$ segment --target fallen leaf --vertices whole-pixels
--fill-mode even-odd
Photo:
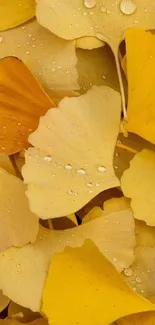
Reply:
[[[1,116],[0,123],[0,153],[12,154],[21,150],[24,148],[28,147],[28,136],[32,131],[36,129],[38,125],[38,121],[40,116],[45,114],[48,109],[54,106],[53,102],[46,94],[34,77],[25,65],[19,60],[15,58],[9,57],[0,60],[0,86],[1,90],[0,97],[0,112]]]
[[[155,227],[147,226],[145,222],[139,220],[135,220],[135,228],[136,244],[137,246],[154,247],[155,247]]]
[[[130,7],[129,0],[123,1],[125,0],[114,2],[113,0],[109,0],[105,3],[101,0],[97,1],[93,8],[90,9],[82,0],[74,0],[74,4],[65,0],[60,0],[59,2],[56,0],[41,0],[37,2],[36,9],[36,15],[38,20],[41,25],[49,29],[53,33],[64,39],[76,39],[80,37],[89,36],[97,37],[99,39],[108,43],[116,54],[117,54],[119,44],[124,38],[124,33],[127,27],[142,27],[145,29],[155,29],[155,2],[151,0],[136,0],[135,7]],[[126,2],[123,9],[122,4]]]
[[[22,168],[25,163],[25,150],[23,150],[15,154],[14,155],[14,160],[19,173],[21,174]]]
[[[12,164],[11,160],[8,155],[2,154],[0,154],[0,167],[4,169],[8,172],[13,175],[16,175],[15,170]]]
[[[155,325],[155,312],[146,312],[144,313],[140,313],[138,314],[125,317],[117,321],[117,324],[120,325]]]
[[[5,171],[4,169],[0,168],[0,219],[1,223],[0,234],[0,250],[1,252],[10,247],[15,246],[19,247],[24,245],[30,242],[34,242],[36,238],[38,230],[38,218],[30,212],[27,199],[25,195],[25,186],[21,180]]]
[[[1,320],[3,319],[0,319],[0,325],[21,325],[21,322],[17,320],[14,318],[4,318],[6,319]],[[41,314],[40,317],[40,318],[34,320],[26,323],[25,321],[25,325],[48,325],[48,323],[46,319],[42,318],[41,319]]]
[[[4,295],[3,294],[1,290],[0,291],[0,313],[7,307],[10,301],[10,299]]]
[[[155,35],[152,34],[141,29],[128,29],[126,32],[126,47],[127,67],[128,89],[128,106],[127,110],[128,120],[124,124],[125,129],[131,132],[135,133],[139,135],[145,139],[155,144],[155,134],[154,130],[155,126],[155,96],[154,92],[155,74],[154,68],[155,64]],[[139,49],[142,51],[139,54]]]
[[[105,85],[110,87],[117,91],[121,90],[120,89],[119,84],[116,67],[114,57],[110,48],[107,44],[102,48],[94,49],[90,51],[91,50],[87,50],[77,49],[76,51],[77,59],[77,69],[79,76],[78,82],[80,86],[80,90],[78,91],[82,94],[85,93],[90,89],[92,85],[101,86]]]
[[[20,0],[20,3],[19,0],[1,0],[0,7],[0,31],[1,31],[12,28],[25,22],[30,19],[34,17],[35,13],[35,0]],[[1,34],[0,36],[1,38]]]
[[[23,168],[24,183],[28,184],[27,195],[31,210],[43,219],[59,217],[73,213],[83,206],[99,193],[109,188],[119,186],[119,182],[114,173],[113,166],[113,154],[119,128],[121,102],[119,93],[107,87],[93,87],[88,93],[77,98],[66,98],[60,102],[58,108],[49,110],[45,116],[41,118],[38,129],[29,137],[29,142],[36,148],[29,148],[25,155],[26,163]]]
[[[43,286],[51,259],[56,252],[62,252],[67,245],[74,247],[79,247],[83,245],[85,239],[92,239],[99,249],[115,266],[119,272],[128,267],[133,263],[134,257],[134,248],[135,244],[134,225],[133,215],[131,209],[127,209],[122,211],[111,213],[105,216],[100,213],[100,217],[86,224],[66,230],[59,231],[57,230],[49,230],[45,228],[41,228],[35,243],[26,245],[20,249],[15,248],[11,248],[0,254],[0,286],[5,294],[9,296],[13,301],[34,311],[40,311],[41,298]]]
[[[154,188],[155,178],[155,153],[151,151],[145,149],[140,152],[131,160],[130,164],[130,168],[125,171],[121,179],[121,187],[123,192],[125,196],[131,198],[131,207],[134,213],[134,218],[145,221],[149,226],[155,226],[155,192]]]
[[[125,281],[138,293],[146,297],[153,296],[155,296],[155,247],[136,247],[135,252],[135,260],[130,268],[124,270],[124,274],[123,272],[122,275]]]
[[[20,322],[21,323],[28,323],[33,321],[41,317],[42,316],[38,313],[35,313],[33,312],[29,309],[21,306],[17,304],[12,301],[11,302],[8,307],[8,317],[11,318],[12,318]]]
[[[75,90],[79,90],[78,79],[78,74],[76,68],[77,60],[75,50],[75,41],[66,41],[57,37],[50,32],[39,25],[35,19],[34,19],[24,25],[1,33],[0,36],[4,39],[0,44],[1,49],[0,54],[0,59],[11,55],[17,57],[25,63],[41,84],[44,89],[51,97],[55,102],[59,101],[65,96],[72,96],[76,95]]]
[[[112,265],[99,251],[95,245],[88,239],[81,248],[76,248],[66,247],[64,252],[55,255],[52,259],[46,280],[44,286],[42,300],[42,312],[47,316],[49,324],[53,324],[60,325],[65,324],[74,325],[78,323],[79,325],[98,324],[107,325],[123,316],[138,312],[155,310],[155,306],[148,301],[138,295],[125,284],[125,283]]]
[[[86,49],[91,50],[95,48],[99,48],[104,46],[105,44],[104,42],[100,40],[95,37],[82,37],[80,38],[76,40],[75,39],[76,44],[76,48]]]

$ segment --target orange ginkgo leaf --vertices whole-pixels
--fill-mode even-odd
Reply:
[[[37,128],[39,119],[41,115],[44,115],[49,108],[54,107],[54,103],[52,101],[44,91],[40,85],[32,74],[24,64],[24,63],[16,58],[8,57],[0,60],[0,130],[0,153],[12,154],[17,152],[23,149],[28,147],[28,135]]]

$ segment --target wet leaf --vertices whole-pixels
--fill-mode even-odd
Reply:
[[[25,65],[20,61],[15,58],[9,57],[0,61],[0,86],[1,90],[0,97],[0,113],[1,117],[0,122],[0,153],[12,154],[17,152],[29,146],[28,141],[28,137],[31,132],[36,129],[38,125],[39,117],[47,112],[48,108],[54,107],[54,104],[50,98],[46,94],[34,77]]]
[[[40,123],[38,129],[29,138],[29,142],[36,148],[29,148],[26,154],[26,163],[23,169],[23,175],[25,183],[28,184],[27,194],[30,205],[30,209],[43,219],[59,217],[73,213],[83,206],[99,193],[106,189],[118,186],[119,182],[114,173],[113,166],[113,157],[114,149],[119,127],[120,115],[120,94],[107,87],[93,87],[88,93],[77,98],[66,98],[60,102],[58,108],[49,110],[47,114],[40,119]]]
[[[11,55],[17,57],[24,62],[36,77],[43,87],[46,92],[50,95],[55,102],[60,100],[65,96],[73,96],[77,94],[73,91],[79,89],[78,80],[78,74],[76,68],[77,60],[75,50],[75,43],[72,41],[66,41],[57,37],[50,32],[39,25],[35,19],[22,26],[1,33],[0,35],[3,40],[0,44],[1,51],[0,52],[0,59]]]
[[[139,296],[125,284],[113,266],[108,261],[98,250],[94,244],[90,241],[85,241],[84,245],[80,248],[76,248],[66,247],[64,252],[55,255],[51,262],[47,278],[44,285],[42,311],[48,318],[49,324],[54,323],[58,325],[66,324],[73,325],[78,323],[79,325],[94,324],[99,323],[97,324],[107,325],[123,316],[149,310],[155,310],[155,306],[148,301]]]
[[[82,37],[80,38],[74,41],[76,41],[76,48],[86,49],[91,50],[95,48],[99,48],[104,46],[105,44],[104,42],[100,40],[95,37]]]
[[[118,320],[117,324],[120,325],[154,325],[155,323],[155,312],[144,312],[146,313],[141,313],[134,315],[125,317],[119,320]]]
[[[38,313],[35,313],[33,312],[29,309],[21,306],[17,304],[12,301],[9,305],[8,310],[8,317],[11,318],[12,318],[20,322],[21,323],[26,323],[31,322],[41,317],[42,316]]]
[[[0,231],[0,251],[3,251],[11,246],[15,246],[19,247],[24,245],[30,242],[34,242],[36,238],[38,230],[38,218],[30,212],[27,199],[25,195],[25,186],[21,180],[5,171],[4,169],[0,168],[0,207],[1,205],[0,214],[0,220],[1,224]]]
[[[8,155],[2,154],[0,154],[0,167],[4,169],[8,172],[13,175],[16,175],[15,170],[11,161],[11,160]]]
[[[0,312],[2,312],[8,305],[10,301],[10,299],[4,295],[3,294],[1,290],[0,291]]]
[[[25,22],[30,19],[34,17],[35,13],[35,0],[1,0],[0,7],[0,31],[1,31],[12,28]],[[0,36],[1,38],[1,34]]]
[[[134,218],[145,221],[149,226],[155,226],[155,207],[154,200],[155,192],[154,188],[155,176],[155,153],[146,149],[135,155],[135,157],[131,160],[130,164],[130,168],[125,171],[121,179],[121,187],[123,192],[125,196],[131,198],[131,207],[134,213]]]

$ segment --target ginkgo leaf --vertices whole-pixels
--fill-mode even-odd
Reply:
[[[46,94],[37,81],[25,65],[20,61],[15,58],[9,57],[0,60],[0,86],[1,90],[0,95],[0,116],[1,114],[0,123],[0,153],[12,154],[21,150],[29,146],[28,143],[28,137],[31,132],[36,129],[38,125],[38,121],[40,116],[45,114],[48,109],[54,106],[54,104],[50,98]]]
[[[40,318],[40,314],[39,313],[35,313],[33,312],[29,309],[21,306],[17,304],[12,301],[9,305],[8,308],[8,317],[11,318],[15,319],[21,323],[25,323],[34,321],[36,319]]]
[[[145,29],[155,29],[155,3],[151,0],[139,0],[133,1],[134,11],[130,4],[133,0],[124,0],[115,2],[112,0],[108,0],[106,3],[101,0],[96,1],[92,9],[85,5],[85,1],[78,0],[74,0],[74,4],[66,0],[41,0],[37,2],[36,11],[37,18],[40,24],[47,28],[52,32],[60,37],[67,39],[74,39],[85,36],[94,36],[108,43],[116,54],[120,43],[124,37],[124,32],[127,27],[142,27]],[[125,5],[123,6],[124,1]]]
[[[0,319],[0,325],[21,325],[21,322],[17,320],[14,318],[4,318],[6,319],[1,320],[3,319]],[[41,319],[41,314],[40,317],[40,318],[34,320],[29,322],[25,322],[25,325],[48,325],[48,323],[46,319],[42,318]]]
[[[35,0],[1,0],[0,7],[0,31],[2,31],[6,29],[9,29],[21,24],[34,17],[35,13]],[[1,40],[1,36],[0,34],[0,38]]]
[[[137,246],[154,247],[155,247],[155,227],[147,226],[145,222],[139,220],[135,220],[135,228],[136,244]]]
[[[108,86],[114,89],[115,90],[119,91],[119,84],[116,67],[113,54],[109,46],[106,45],[102,48],[96,49],[89,51],[91,50],[87,50],[77,49],[76,51],[77,59],[77,69],[79,76],[78,82],[80,86],[80,89],[79,91],[82,95],[82,93],[86,93],[88,89],[90,89],[92,85],[101,86],[103,85]]]
[[[0,313],[7,307],[10,301],[10,299],[4,295],[3,294],[1,290],[0,291]]]
[[[2,154],[0,154],[0,167],[4,169],[8,172],[13,175],[16,175],[15,170],[12,164],[11,160],[8,155]]]
[[[90,222],[74,228],[60,231],[56,230],[49,230],[45,228],[41,228],[36,241],[33,245],[29,244],[19,249],[15,248],[11,248],[1,254],[0,255],[0,286],[5,294],[9,296],[13,301],[34,311],[40,311],[41,298],[43,286],[47,273],[50,261],[56,252],[62,252],[67,245],[74,247],[79,247],[83,245],[85,239],[92,239],[99,249],[114,265],[119,272],[128,267],[133,263],[134,257],[135,238],[134,231],[134,224],[133,215],[131,209],[126,209],[105,216],[100,213],[100,217]]]
[[[154,187],[155,177],[155,153],[146,149],[135,155],[135,157],[131,160],[130,164],[130,168],[125,171],[121,179],[121,187],[123,192],[125,196],[131,198],[131,206],[134,213],[134,218],[145,221],[149,226],[155,226],[155,206],[154,201],[155,191]]]
[[[54,35],[46,29],[40,26],[35,19],[22,26],[1,33],[2,40],[0,44],[1,51],[0,52],[0,59],[11,55],[17,57],[24,62],[36,77],[46,91],[52,98],[55,102],[61,99],[65,96],[74,96],[75,92],[73,91],[79,89],[78,80],[78,74],[76,68],[77,60],[75,50],[75,41],[66,41],[59,38]]]
[[[38,218],[30,212],[27,199],[25,195],[25,186],[21,180],[5,171],[4,169],[0,168],[0,220],[1,225],[0,230],[0,252],[12,246],[16,246],[19,247],[24,245],[30,242],[34,242],[36,238],[38,230]]]
[[[155,247],[136,247],[135,252],[135,260],[130,268],[124,270],[124,274],[123,272],[122,275],[125,281],[138,293],[146,297],[153,296],[155,296]]]
[[[91,50],[95,48],[99,48],[104,46],[105,44],[104,42],[100,40],[95,37],[82,37],[76,40],[76,48],[86,49]]]
[[[15,154],[14,155],[14,160],[17,168],[20,174],[21,174],[22,168],[25,163],[25,150],[23,150]]]
[[[155,325],[155,312],[147,312],[143,313],[138,313],[138,314],[125,317],[117,321],[117,325]]]
[[[128,106],[127,110],[128,118],[127,122],[124,122],[124,126],[127,131],[133,132],[139,135],[149,141],[155,144],[155,134],[154,130],[155,126],[155,94],[154,92],[155,74],[154,68],[155,64],[155,35],[140,29],[128,29],[126,32],[126,49],[127,67],[128,89]],[[142,49],[140,53],[139,54],[139,49]]]
[[[119,182],[115,175],[113,167],[113,155],[119,127],[121,103],[120,98],[120,94],[110,88],[104,87],[93,87],[88,93],[77,98],[66,98],[62,100],[57,108],[49,110],[45,116],[40,119],[40,123],[38,128],[29,138],[29,142],[36,148],[29,148],[25,155],[26,163],[23,168],[24,181],[28,186],[27,194],[29,201],[30,209],[43,219],[63,216],[73,213],[83,206],[99,193],[106,189],[118,186]]]
[[[52,259],[43,290],[42,303],[42,311],[48,318],[49,324],[61,325],[66,324],[73,325],[77,324],[81,325],[96,324],[108,325],[121,317],[138,312],[155,310],[155,306],[135,293],[135,292],[128,287],[108,260],[102,255],[94,244],[88,239],[81,248],[76,248],[66,247],[64,252],[55,255]]]

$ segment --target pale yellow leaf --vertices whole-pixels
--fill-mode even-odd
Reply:
[[[151,151],[145,149],[140,152],[131,160],[130,164],[130,168],[125,171],[121,179],[121,187],[123,192],[125,196],[131,198],[131,206],[134,213],[134,218],[145,221],[149,226],[155,226],[155,186],[154,188],[155,180],[155,153]]]
[[[115,90],[119,91],[119,84],[116,67],[114,57],[111,50],[109,46],[105,45],[103,48],[88,50],[77,49],[76,51],[77,59],[77,72],[78,70],[79,77],[78,81],[80,86],[80,93],[84,93],[89,89],[90,89],[92,85],[102,86],[103,85],[109,86]]]
[[[30,212],[27,199],[25,195],[25,186],[21,180],[5,171],[4,169],[0,168],[0,220],[1,224],[0,231],[0,252],[12,246],[22,246],[30,242],[34,242],[36,238],[38,230],[38,218],[34,214]]]
[[[36,241],[33,245],[29,244],[21,248],[22,249],[11,248],[0,255],[0,288],[14,301],[19,304],[36,311],[40,311],[41,298],[43,286],[47,273],[50,261],[56,252],[62,252],[67,245],[74,247],[79,247],[83,245],[85,239],[92,239],[99,249],[115,266],[118,271],[122,271],[123,269],[128,267],[133,263],[134,257],[134,248],[135,244],[134,225],[133,215],[131,209],[127,209],[104,216],[101,213],[100,217],[90,222],[74,228],[60,231],[41,228]]]
[[[48,94],[52,97],[53,101],[57,101],[64,97],[64,95],[74,95],[74,91],[79,89],[77,72],[76,67],[77,60],[75,50],[75,45],[73,41],[66,41],[57,37],[50,32],[39,25],[35,19],[22,26],[20,26],[11,30],[5,31],[0,34],[2,38],[0,45],[0,58],[8,56],[15,56],[22,60],[28,67],[36,77]]]
[[[66,247],[64,252],[55,255],[51,262],[47,278],[45,282],[42,299],[42,311],[48,318],[49,324],[64,325],[62,324],[75,325],[77,324],[82,325],[96,324],[108,325],[121,317],[139,312],[155,310],[155,306],[148,301],[138,295],[126,285],[118,273],[108,260],[102,255],[94,244],[88,239],[81,248],[76,248]]]
[[[35,13],[35,0],[1,0],[0,3],[0,31],[2,31],[6,29],[9,29],[21,24],[34,17]],[[1,38],[1,34],[0,36]]]
[[[91,50],[95,48],[99,48],[104,46],[105,44],[104,42],[100,40],[95,37],[82,37],[76,40],[76,48],[86,49]]]
[[[145,222],[139,220],[135,220],[135,227],[136,245],[138,246],[155,247],[155,227],[147,226]]]
[[[29,142],[36,148],[29,148],[25,155],[26,163],[23,168],[23,175],[25,183],[28,184],[27,195],[31,210],[43,219],[59,217],[73,213],[77,211],[99,193],[109,188],[119,186],[119,182],[115,175],[113,167],[113,158],[115,143],[117,138],[119,127],[121,103],[119,94],[110,88],[104,87],[93,87],[88,93],[77,98],[66,98],[62,100],[57,108],[49,110],[45,116],[40,119],[40,123],[37,130],[29,136]]]
[[[10,300],[7,296],[3,295],[2,291],[0,289],[0,312],[2,312],[8,305],[10,301]]]
[[[122,275],[125,281],[138,293],[146,297],[153,296],[155,296],[155,247],[136,247],[135,252],[135,260],[133,263],[133,265],[122,273]]]
[[[117,1],[109,0],[105,2],[101,0],[96,1],[96,5],[90,9],[85,5],[83,0],[76,0],[72,1],[64,0],[41,0],[37,2],[36,12],[37,18],[40,24],[47,28],[52,32],[60,37],[67,39],[76,39],[85,36],[94,36],[108,43],[116,54],[120,43],[124,37],[124,32],[127,27],[141,27],[145,29],[155,29],[155,4],[154,0],[135,0],[135,9],[133,13],[128,8],[128,4],[126,5],[126,9],[122,10],[120,8],[122,1]],[[129,0],[125,1],[129,3]]]

